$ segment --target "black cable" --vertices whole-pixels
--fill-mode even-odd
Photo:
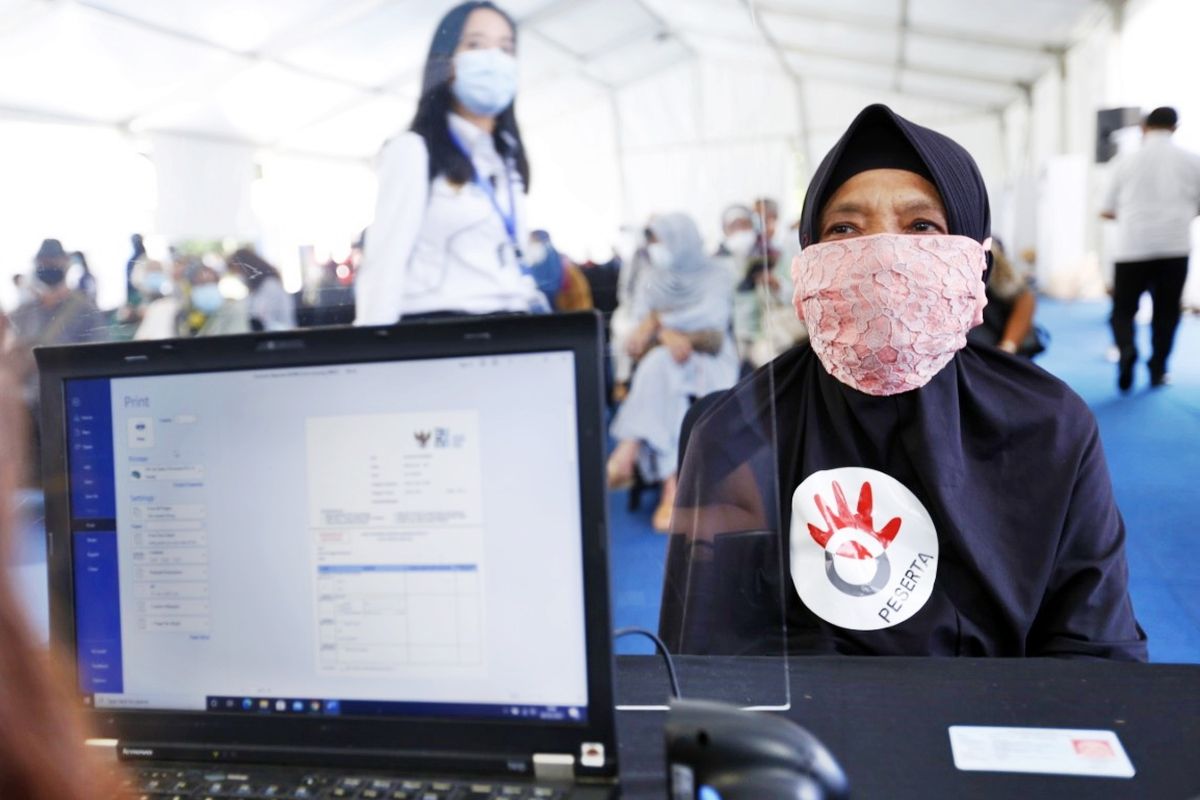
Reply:
[[[665,663],[671,687],[672,695],[675,699],[682,699],[677,676],[673,660],[663,641],[654,633],[646,629],[634,627],[617,629],[613,634],[614,640],[628,635],[642,635],[652,640]]]

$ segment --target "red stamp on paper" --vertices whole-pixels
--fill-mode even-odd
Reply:
[[[1084,758],[1101,759],[1106,759],[1115,758],[1116,755],[1110,743],[1104,740],[1082,739],[1072,739],[1072,743],[1076,753]]]

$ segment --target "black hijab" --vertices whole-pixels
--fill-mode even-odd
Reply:
[[[946,136],[904,119],[882,103],[867,107],[860,113],[818,167],[807,192],[800,225],[801,246],[806,246],[819,240],[819,216],[825,204],[837,189],[850,178],[863,171],[882,168],[903,169],[919,174],[934,184],[941,196],[946,210],[949,233],[969,237],[983,243],[990,234],[990,209],[985,182],[973,158],[963,147]]]
[[[679,450],[683,455],[660,614],[660,633],[672,648],[680,652],[777,654],[781,652],[916,655],[1085,655],[1145,659],[1144,634],[1136,627],[1128,597],[1122,521],[1116,509],[1093,416],[1072,390],[1037,367],[991,348],[968,345],[923,388],[883,398],[859,392],[832,378],[806,344],[779,357],[706,406]],[[873,631],[843,629],[818,616],[799,598],[790,576],[791,507],[798,485],[817,471],[860,467],[888,475],[912,493],[928,513],[936,532],[938,568],[932,593],[917,613],[898,625]],[[807,193],[800,229],[802,242],[816,240],[820,209],[841,183],[861,171],[883,167],[907,169],[929,178],[942,196],[950,232],[984,242],[991,230],[985,185],[971,155],[949,138],[903,119],[883,105],[873,105],[861,112],[818,168]],[[846,486],[852,502],[860,487]]]

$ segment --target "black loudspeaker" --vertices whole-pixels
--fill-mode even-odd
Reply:
[[[840,766],[820,741],[806,730],[779,716],[744,710],[725,704],[704,701],[676,700],[671,703],[665,728],[667,769],[670,800],[743,800],[769,798],[785,800],[845,800],[849,795],[848,782]]]
[[[1112,134],[1123,128],[1141,124],[1143,117],[1142,110],[1137,107],[1121,107],[1123,108],[1103,109],[1097,111],[1096,150],[1096,163],[1105,163],[1110,160],[1116,155],[1117,149],[1116,143],[1112,139]]]

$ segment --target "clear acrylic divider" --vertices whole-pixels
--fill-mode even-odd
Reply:
[[[656,631],[673,657],[683,697],[719,701],[756,709],[784,709],[790,706],[786,606],[791,588],[782,518],[773,364],[768,363],[732,388],[695,401],[681,435],[677,498],[671,526],[660,561],[662,579]],[[634,659],[618,656],[617,696],[620,709],[660,710],[667,701],[669,685],[664,666],[651,658]],[[645,597],[648,590],[627,588],[626,570],[647,572],[651,565],[613,561],[617,617],[630,614],[629,604]],[[760,292],[766,334],[774,334],[771,320],[782,304],[764,289]],[[651,647],[638,641],[636,647],[618,643],[618,653],[652,653]]]

